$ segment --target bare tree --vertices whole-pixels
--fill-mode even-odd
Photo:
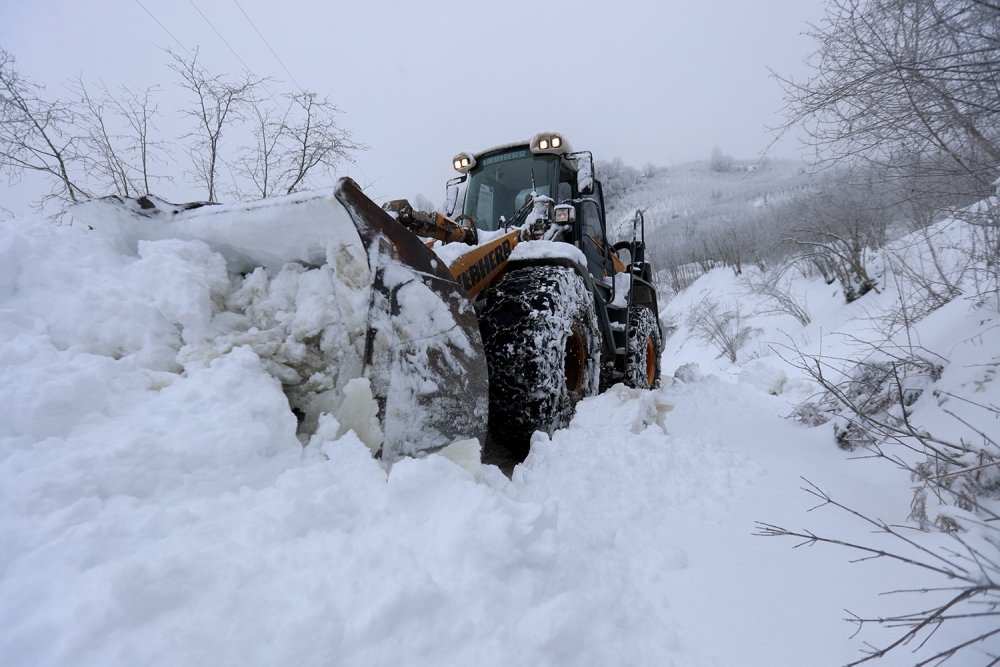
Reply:
[[[996,560],[1000,535],[995,500],[999,496],[996,472],[1000,465],[1000,443],[990,434],[1000,413],[998,406],[974,400],[974,393],[965,396],[934,388],[949,360],[928,350],[912,346],[901,347],[890,341],[864,343],[873,350],[871,357],[862,361],[800,355],[791,362],[823,388],[820,400],[799,406],[792,417],[815,425],[832,420],[838,444],[845,449],[864,448],[871,457],[886,461],[908,472],[915,484],[910,517],[918,522],[921,531],[941,530],[954,540],[953,548],[936,548],[909,525],[897,526],[865,515],[841,503],[811,483],[805,490],[820,500],[820,506],[833,506],[872,526],[897,544],[855,542],[759,522],[757,535],[798,537],[804,545],[827,544],[845,547],[861,555],[858,560],[889,559],[944,576],[942,587],[893,592],[931,596],[931,603],[921,603],[914,612],[885,617],[849,617],[859,630],[870,623],[901,631],[894,641],[867,649],[865,657],[850,664],[855,665],[878,659],[908,644],[923,648],[943,624],[962,630],[961,619],[979,618],[985,625],[969,631],[968,639],[953,640],[919,665],[939,665],[955,655],[963,655],[962,664],[970,664],[967,650],[1000,633],[1000,561]],[[944,433],[932,433],[913,420],[913,404],[929,390],[942,413],[953,418],[958,428]]]
[[[136,155],[136,168],[141,176],[142,192],[151,193],[152,163],[158,161],[157,156],[165,151],[164,143],[153,139],[154,127],[151,120],[158,114],[158,106],[152,98],[155,88],[147,88],[139,92],[123,86],[121,97],[111,98],[113,104],[130,129],[130,148]]]
[[[825,21],[810,33],[819,45],[813,61],[815,73],[804,82],[778,76],[786,93],[788,126],[804,125],[823,160],[861,160],[884,167],[886,176],[898,175],[925,181],[911,196],[937,195],[936,188],[943,178],[946,194],[956,195],[956,183],[964,182],[964,194],[980,198],[988,193],[1000,161],[1000,36],[1000,3],[984,0],[831,0]]]
[[[417,210],[426,211],[433,211],[438,210],[437,208],[431,200],[422,194],[417,194],[414,199],[414,206]]]
[[[850,303],[870,291],[878,291],[875,281],[868,272],[869,253],[885,244],[887,223],[894,210],[881,199],[882,192],[866,172],[864,179],[857,179],[849,174],[828,182],[823,190],[798,204],[798,218],[801,225],[788,240],[800,247],[799,259],[814,264],[828,280],[832,276],[842,285],[846,302]]]
[[[596,171],[600,178],[603,188],[604,197],[609,202],[622,197],[628,192],[636,187],[642,180],[642,176],[639,170],[624,163],[621,158],[615,158],[610,161],[597,161],[595,165]]]
[[[99,86],[97,94],[93,95],[83,80],[79,77],[73,89],[80,98],[78,110],[78,124],[85,150],[81,152],[91,178],[100,177],[102,182],[94,189],[104,193],[112,192],[126,198],[151,193],[151,166],[156,154],[165,150],[162,142],[152,139],[152,120],[157,111],[157,105],[152,101],[153,88],[138,92],[123,87],[118,96],[113,95],[104,84]]]
[[[263,100],[253,100],[251,114],[252,132],[255,145],[242,148],[233,166],[234,173],[242,176],[253,185],[253,195],[260,198],[266,198],[280,192],[281,157],[284,151],[282,143],[288,130],[287,121],[288,107],[280,115],[274,106]],[[237,185],[237,195],[243,194]]]
[[[713,148],[710,159],[710,167],[713,171],[720,172],[727,172],[732,170],[734,166],[734,161],[733,157],[722,152],[723,151],[717,146]]]
[[[732,310],[721,310],[716,302],[706,301],[693,309],[688,318],[688,324],[691,328],[694,336],[718,350],[721,356],[725,355],[731,362],[736,363],[739,349],[747,342],[754,333],[754,329],[746,324],[742,312],[738,306]]]
[[[359,149],[360,145],[352,141],[350,133],[340,128],[335,121],[335,115],[340,111],[327,98],[319,98],[316,93],[306,91],[291,96],[292,110],[289,131],[291,149],[289,153],[289,167],[285,173],[285,192],[291,193],[301,189],[308,176],[318,168],[327,171],[343,160],[353,161],[349,151]]]
[[[744,246],[743,239],[731,225],[730,227],[718,230],[711,236],[712,247],[712,256],[724,265],[731,267],[737,277],[742,274],[743,267],[742,263]]]
[[[185,114],[195,120],[197,127],[189,136],[194,140],[189,152],[193,166],[193,174],[205,188],[207,200],[213,201],[217,199],[219,170],[222,163],[221,144],[223,134],[232,124],[243,120],[246,108],[254,99],[257,89],[267,79],[254,79],[250,73],[244,73],[238,80],[229,80],[220,75],[212,75],[198,63],[198,53],[197,48],[189,58],[167,51],[174,61],[169,65],[181,78],[180,85],[195,95],[192,107],[184,110]]]
[[[255,145],[244,148],[233,165],[233,171],[253,184],[254,195],[264,198],[278,194],[290,194],[315,184],[315,176],[319,173],[329,174],[341,161],[353,162],[351,152],[365,147],[351,139],[351,134],[337,125],[335,116],[340,111],[326,98],[320,99],[316,93],[303,92],[284,96],[285,104],[281,107],[274,105],[273,98],[252,100],[248,103]]]
[[[131,197],[149,193],[156,182],[172,180],[172,173],[160,174],[168,143],[158,135],[154,122],[158,114],[157,89],[134,90],[123,86],[114,92],[104,84],[86,84],[82,77],[68,87],[73,97],[52,102],[42,97],[42,87],[24,78],[14,67],[14,58],[0,49],[0,167],[13,182],[35,173],[55,184],[50,197],[69,204],[103,193]],[[339,162],[352,161],[352,151],[365,149],[335,122],[338,110],[329,100],[309,91],[279,96],[266,89],[268,81],[245,73],[238,80],[212,74],[199,64],[197,51],[187,58],[171,53],[170,67],[180,76],[180,85],[193,94],[192,104],[180,111],[196,122],[187,137],[192,173],[210,200],[216,200],[221,192],[220,176],[227,168],[234,177],[232,193],[239,197],[266,197],[294,192],[320,183],[316,176],[329,173]],[[253,144],[237,148],[247,137],[242,124],[249,119]]]
[[[79,116],[72,105],[60,101],[50,102],[42,97],[42,88],[24,78],[15,68],[15,59],[8,53],[0,48],[0,169],[6,172],[12,181],[18,181],[25,173],[37,173],[53,179],[56,184],[50,196],[65,202],[75,202],[90,196],[82,186],[75,170],[81,159],[81,137],[73,130]]]
[[[759,314],[787,314],[793,316],[803,327],[811,323],[811,316],[805,303],[801,303],[787,288],[781,285],[781,280],[784,273],[784,268],[769,275],[762,272],[758,278],[747,278],[746,283],[751,293],[766,297],[772,305],[770,310],[763,311]]]

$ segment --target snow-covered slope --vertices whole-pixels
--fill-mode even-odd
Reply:
[[[647,241],[656,246],[662,245],[669,240],[690,235],[692,228],[701,231],[732,222],[767,204],[774,205],[787,201],[807,191],[813,181],[804,163],[790,160],[767,159],[760,162],[742,161],[726,172],[714,171],[708,162],[695,162],[660,168],[621,195],[607,200],[609,235],[618,238],[631,233],[629,224],[636,209],[643,209],[646,217]]]
[[[909,514],[909,479],[891,467],[859,462],[833,444],[830,425],[809,429],[782,418],[812,390],[791,372],[775,391],[776,356],[766,354],[765,339],[786,329],[804,345],[815,345],[833,321],[847,330],[862,310],[840,308],[826,285],[807,283],[815,328],[791,331],[793,323],[756,317],[758,361],[728,364],[678,331],[666,342],[665,375],[690,362],[683,382],[665,378],[663,389],[645,393],[618,387],[580,404],[575,421],[549,438],[536,433],[530,456],[508,480],[495,467],[464,468],[441,456],[401,461],[387,471],[355,433],[329,414],[304,448],[276,374],[274,350],[224,306],[231,283],[223,257],[199,241],[163,239],[128,248],[99,233],[38,219],[0,222],[0,663],[7,665],[656,665],[695,666],[840,664],[858,656],[862,640],[881,642],[888,636],[872,628],[853,641],[842,608],[883,615],[911,608],[907,600],[876,597],[880,591],[938,585],[940,580],[888,562],[851,565],[848,553],[829,548],[793,550],[790,543],[753,536],[755,521],[824,528],[840,537],[882,544],[864,525],[830,510],[806,515],[813,499],[798,490],[804,477],[863,511],[899,523]],[[670,303],[670,314],[735,287],[728,275],[714,272]],[[239,330],[226,346],[209,346],[213,332]],[[906,653],[882,664],[909,664]]]

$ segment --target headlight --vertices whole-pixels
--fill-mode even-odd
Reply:
[[[538,153],[561,154],[569,152],[569,147],[565,140],[558,133],[550,132],[543,132],[535,135],[530,142],[530,149],[532,153]]]
[[[554,216],[555,222],[562,224],[569,224],[575,222],[575,209],[573,205],[569,204],[562,204],[555,207]]]
[[[456,155],[453,159],[453,168],[461,173],[468,173],[477,164],[474,156],[467,152],[463,152]]]

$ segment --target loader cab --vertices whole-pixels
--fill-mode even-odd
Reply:
[[[592,191],[582,195],[578,186],[577,161],[566,157],[572,151],[559,134],[543,133],[534,137],[531,142],[497,147],[478,154],[461,153],[455,156],[453,165],[467,180],[461,212],[474,220],[478,229],[485,231],[496,231],[508,223],[529,198],[532,191],[551,198],[558,204],[573,200],[576,216],[572,242],[583,251],[588,261],[588,271],[596,277],[610,276],[614,271],[605,228],[604,205],[600,182],[593,181]]]
[[[473,217],[479,230],[496,231],[521,208],[533,190],[539,194],[557,199],[559,178],[559,157],[555,155],[533,155],[526,146],[483,154],[478,157],[475,168],[470,171],[465,197],[464,214]]]

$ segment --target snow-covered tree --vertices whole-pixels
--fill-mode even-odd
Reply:
[[[919,182],[910,195],[916,197],[962,192],[975,198],[988,194],[1000,161],[1000,3],[980,0],[831,0],[825,21],[810,33],[818,45],[813,61],[814,73],[804,81],[780,77],[788,105],[788,127],[803,125],[822,159],[837,161],[861,161],[877,165],[890,178],[904,177]]]
[[[710,167],[713,171],[722,172],[727,172],[732,170],[734,165],[734,160],[731,156],[726,154],[717,146],[713,148],[710,159]]]

